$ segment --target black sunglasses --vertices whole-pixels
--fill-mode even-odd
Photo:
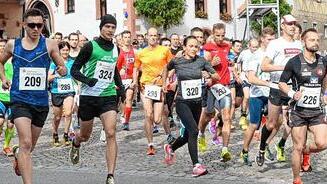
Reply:
[[[36,27],[39,29],[43,27],[43,23],[27,23],[27,25],[29,28],[34,29]]]

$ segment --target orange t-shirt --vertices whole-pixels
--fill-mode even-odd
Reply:
[[[147,47],[137,53],[136,59],[134,65],[134,67],[141,68],[142,72],[142,77],[141,75],[140,83],[144,85],[151,84],[153,84],[154,80],[159,76],[162,75],[163,70],[173,57],[173,56],[168,48],[163,46],[156,46],[155,48],[151,48]],[[161,86],[163,82],[160,78],[155,84]]]

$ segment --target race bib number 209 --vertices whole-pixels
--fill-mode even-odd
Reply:
[[[44,68],[25,67],[21,67],[19,73],[19,90],[45,90],[46,86],[46,82],[47,78],[46,69]]]

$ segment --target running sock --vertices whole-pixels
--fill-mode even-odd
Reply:
[[[203,133],[200,131],[199,130],[198,137],[203,137],[204,135],[204,133]]]
[[[150,143],[149,142],[148,147],[153,146],[154,146],[154,143]]]
[[[241,110],[241,116],[246,117],[247,115],[246,109],[245,112],[242,108]]]
[[[286,142],[286,139],[282,138],[281,139],[278,144],[279,147],[284,147]]]
[[[123,123],[129,123],[130,118],[132,110],[132,107],[125,107],[124,111],[125,113],[125,122]]]
[[[272,131],[273,130],[269,131],[266,127],[266,125],[264,125],[262,129],[262,133],[261,137],[260,148],[261,151],[264,151],[267,144],[266,145],[267,140],[269,137]]]
[[[249,151],[245,151],[243,148],[242,152],[243,154],[247,154],[248,152]]]
[[[109,177],[114,178],[113,174],[109,174],[108,173],[107,178],[111,178]]]
[[[9,147],[11,139],[13,138],[14,132],[14,128],[7,128],[5,131],[5,137],[4,144],[4,148]]]

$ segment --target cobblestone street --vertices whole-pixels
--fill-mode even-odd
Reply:
[[[154,140],[158,153],[154,156],[146,156],[146,141],[143,130],[143,117],[141,109],[134,109],[132,114],[131,131],[122,131],[120,127],[120,123],[117,123],[117,135],[119,150],[117,168],[115,175],[117,183],[122,184],[132,184],[181,183],[203,184],[208,183],[219,183],[219,182],[236,184],[241,183],[276,183],[280,184],[292,182],[292,175],[289,161],[284,163],[279,163],[275,162],[259,167],[254,163],[252,167],[243,166],[239,159],[243,136],[241,130],[237,129],[233,131],[231,139],[231,148],[233,155],[233,160],[225,164],[220,162],[220,148],[211,144],[210,141],[211,136],[207,133],[207,142],[209,142],[209,150],[205,153],[200,155],[202,162],[207,166],[209,173],[208,175],[195,179],[191,177],[192,168],[191,163],[186,146],[177,151],[177,163],[172,166],[167,166],[162,163],[164,154],[162,148],[166,139],[161,126],[159,135],[157,133]],[[47,184],[60,183],[64,184],[73,183],[83,184],[94,183],[104,183],[106,175],[105,144],[99,141],[100,131],[102,127],[97,119],[95,123],[91,139],[81,147],[81,159],[79,164],[75,166],[71,164],[68,157],[69,147],[52,148],[50,144],[51,140],[51,125],[50,121],[52,116],[50,112],[48,122],[44,128],[33,155],[34,170],[34,179],[36,184]],[[326,151],[320,154],[314,155],[312,160],[314,172],[307,174],[302,178],[305,183],[327,183],[326,171],[327,167],[326,163],[327,159]],[[0,158],[0,172],[1,184],[10,184],[21,183],[21,179],[15,176],[9,159],[1,153]],[[253,160],[257,150],[258,142],[254,141],[252,145],[252,149],[250,153],[251,160]],[[287,143],[287,157],[290,159],[291,143],[290,138]],[[17,144],[17,137],[12,141]],[[274,150],[272,144],[270,150]]]

